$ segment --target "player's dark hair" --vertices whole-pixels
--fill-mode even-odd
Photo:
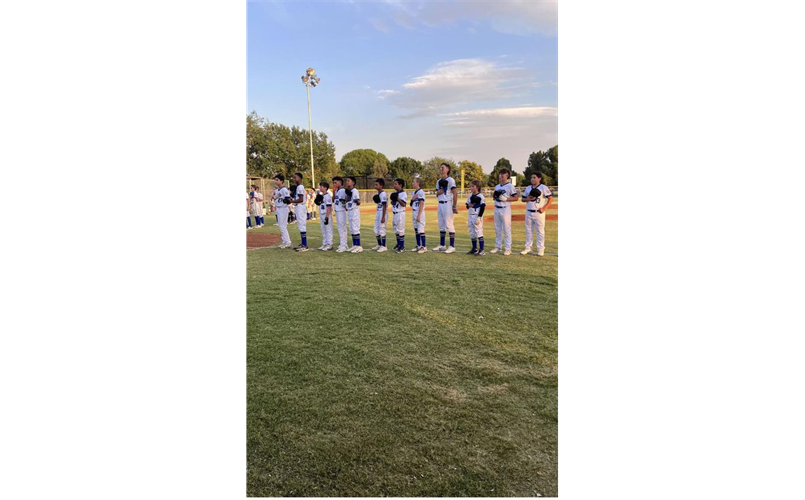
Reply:
[[[333,182],[337,181],[343,184],[343,178],[339,176],[336,176],[332,178]]]
[[[318,184],[321,186],[326,188],[324,189],[329,189],[329,183],[325,181],[323,181]]]
[[[357,184],[357,181],[355,176],[348,176],[347,178],[351,180],[352,180],[353,184]]]
[[[535,175],[541,180],[543,177],[542,173],[540,172],[534,172],[530,175]]]
[[[448,164],[443,162],[440,166],[444,166],[447,167],[449,174],[451,171],[451,166]]]
[[[299,172],[292,174],[295,176],[293,177],[298,177],[300,181],[303,179],[303,175],[300,173]]]
[[[399,178],[395,179],[395,180],[403,189],[405,186],[405,182],[403,179]]]
[[[285,178],[282,174],[278,174],[273,178],[284,182]]]
[[[476,179],[471,181],[470,184],[477,187],[479,189],[479,193],[480,192],[482,188],[481,183],[481,181]]]
[[[380,184],[381,187],[385,187],[385,180],[382,178],[377,178],[375,182],[379,184]]]
[[[499,170],[499,174],[506,174],[509,179],[511,178],[511,172],[506,168],[502,168]]]

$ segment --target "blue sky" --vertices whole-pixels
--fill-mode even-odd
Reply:
[[[558,144],[557,6],[555,1],[486,2],[474,1],[370,1],[299,2],[248,1],[248,112],[253,110],[270,121],[307,127],[307,102],[301,75],[311,65],[323,81],[311,91],[313,129],[325,132],[336,146],[336,159],[354,148],[371,148],[383,153],[391,160],[403,155],[423,160],[436,155],[479,162],[488,173],[499,157],[507,157],[518,172],[525,169],[528,153]]]

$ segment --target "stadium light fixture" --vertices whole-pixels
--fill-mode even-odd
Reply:
[[[309,124],[310,153],[311,161],[311,180],[314,190],[315,188],[315,178],[313,152],[312,131],[311,109],[310,102],[310,88],[315,87],[320,83],[320,79],[316,74],[315,70],[311,67],[309,67],[301,78],[303,83],[306,87],[308,108]]]

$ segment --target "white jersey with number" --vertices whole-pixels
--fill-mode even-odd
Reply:
[[[320,215],[322,218],[326,217],[327,211],[327,207],[333,206],[332,196],[328,193],[323,195],[322,202],[319,207]]]
[[[407,197],[406,192],[401,190],[396,192],[398,196],[397,197],[397,201],[392,203],[392,209],[393,213],[404,213],[406,210],[406,206],[405,202],[407,201]]]
[[[381,202],[377,203],[377,212],[379,213],[385,210],[386,209],[384,205],[388,206],[387,205],[388,201],[388,196],[386,192],[382,191],[378,194],[379,196],[380,201]]]
[[[550,189],[542,183],[536,187],[529,186],[524,193],[524,197],[534,196],[538,196],[535,201],[528,201],[526,204],[526,210],[541,210],[547,205],[548,199],[552,197],[552,193]]]
[[[285,186],[274,190],[274,200],[276,208],[283,208],[289,205],[285,203],[284,199],[291,196],[289,191]]]
[[[411,202],[410,204],[414,213],[414,214],[418,214],[423,203],[424,203],[425,197],[424,191],[422,189],[418,189],[412,193],[411,198]]]
[[[480,193],[476,195],[480,199],[479,203],[473,205],[469,199],[474,195],[470,194],[468,197],[466,203],[469,207],[468,208],[468,218],[472,219],[476,218],[479,214],[480,208],[481,206],[485,206],[485,198],[483,194]]]
[[[342,212],[346,211],[346,194],[344,188],[339,188],[335,193],[333,200],[334,210],[337,212]]]

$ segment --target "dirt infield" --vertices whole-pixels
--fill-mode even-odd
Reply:
[[[512,214],[512,222],[525,222],[525,214]],[[546,220],[558,220],[558,214],[546,214]],[[485,222],[494,223],[494,216],[485,216],[484,219]]]
[[[264,248],[278,243],[282,240],[279,235],[266,234],[262,233],[247,233],[247,249],[251,249]]]

